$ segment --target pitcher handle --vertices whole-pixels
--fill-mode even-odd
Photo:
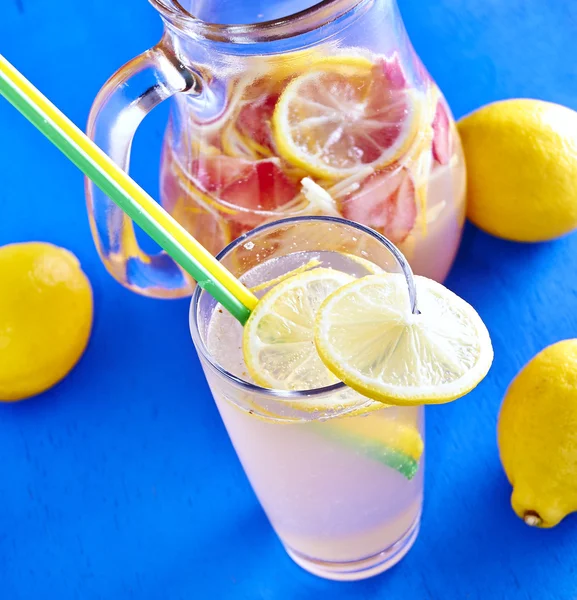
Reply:
[[[146,115],[163,101],[177,93],[197,89],[199,85],[196,75],[181,64],[175,55],[162,42],[129,62],[116,72],[106,83],[98,94],[91,109],[87,127],[88,136],[124,170],[128,173],[133,136]],[[193,282],[164,251],[151,256],[141,250],[136,239],[132,221],[98,188],[90,180],[85,179],[85,189],[91,230],[100,256],[107,269],[116,280],[133,291],[146,296],[169,298],[175,298],[190,295],[193,289]]]

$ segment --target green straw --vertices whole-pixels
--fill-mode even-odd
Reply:
[[[43,95],[0,54],[0,93],[34,125],[120,208],[167,252],[205,290],[244,325],[258,299],[221,264],[169,214]]]

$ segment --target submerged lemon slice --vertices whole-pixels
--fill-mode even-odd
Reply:
[[[388,79],[382,64],[359,56],[334,56],[315,62],[310,70],[292,80],[283,91],[274,110],[272,121],[274,141],[281,156],[287,161],[320,178],[331,179],[345,178],[363,167],[384,167],[398,159],[406,150],[415,137],[420,121],[423,102],[419,94],[409,88],[395,88]]]
[[[416,426],[402,423],[393,418],[378,418],[374,416],[370,418],[331,419],[323,423],[315,424],[315,430],[324,437],[354,448],[358,454],[393,468],[403,475],[408,479],[412,479],[418,471],[420,459],[424,450],[424,442]]]
[[[298,274],[278,284],[259,301],[244,327],[243,336],[243,354],[249,374],[258,385],[281,390],[303,390],[319,388],[336,383],[339,379],[326,368],[316,351],[313,334],[316,314],[322,302],[333,292],[354,279],[348,274],[328,268],[316,268],[310,271]]]
[[[486,375],[492,362],[493,352],[488,331],[477,313],[470,305],[440,284],[423,277],[415,277],[420,314],[412,314],[404,275],[386,273],[358,279],[334,291],[324,302],[317,313],[315,331],[315,344],[322,361],[335,375],[349,386],[365,396],[388,404],[407,405],[442,403],[457,399],[472,390]]]

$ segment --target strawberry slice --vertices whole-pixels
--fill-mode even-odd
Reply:
[[[432,153],[434,158],[439,164],[444,165],[448,163],[452,153],[449,116],[444,102],[440,99],[437,104],[435,115],[432,125],[433,131]]]
[[[191,175],[198,183],[201,188],[207,192],[218,192],[239,178],[243,176],[244,171],[248,169],[252,163],[246,160],[238,158],[219,155],[214,156],[202,156],[192,161],[191,168]]]
[[[286,176],[280,166],[277,158],[252,161],[218,155],[219,156],[206,156],[193,161],[191,172],[200,189],[210,194],[215,200],[215,204],[225,204],[230,208],[239,209],[234,214],[228,215],[229,219],[248,228],[253,227],[263,222],[267,216],[261,213],[275,210],[293,199],[299,192],[297,185]]]
[[[238,222],[250,226],[254,226],[263,222],[266,217],[262,215],[254,212],[261,211],[269,212],[281,207],[293,199],[298,193],[299,189],[284,173],[279,165],[278,159],[265,159],[251,163],[241,176],[221,190],[219,196],[225,202],[245,210],[235,214],[234,219]]]
[[[378,159],[383,148],[387,148],[393,146],[402,134],[403,124],[406,118],[409,105],[406,96],[406,80],[396,53],[391,59],[379,58],[372,68],[372,75],[371,92],[365,107],[365,115],[368,120],[386,121],[386,126],[369,130],[366,135],[355,140],[355,148],[363,157],[363,162],[371,162]]]
[[[342,202],[342,213],[345,218],[365,224],[380,232],[394,243],[400,243],[407,237],[414,225],[417,213],[414,182],[407,169],[403,168],[393,172],[387,171],[376,172],[365,179],[358,190],[347,195]]]
[[[407,80],[400,61],[399,56],[396,52],[389,58],[379,58],[375,63],[388,82],[388,88],[392,90],[401,90],[407,88]]]
[[[241,134],[252,139],[262,146],[274,152],[274,144],[272,136],[271,121],[279,96],[278,92],[269,94],[264,94],[243,106],[237,118],[237,127]]]
[[[197,197],[194,187],[183,187],[181,178],[175,174],[173,165],[168,162],[170,156],[166,152],[162,168],[161,179],[161,197],[164,208],[208,250],[215,255],[231,241],[229,229],[224,215],[220,216],[207,210],[202,199]]]

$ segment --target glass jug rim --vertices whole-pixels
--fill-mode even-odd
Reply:
[[[203,21],[184,9],[178,0],[148,0],[170,24],[182,32],[195,34],[212,41],[240,44],[246,44],[278,40],[293,37],[310,32],[344,17],[355,9],[358,5],[372,2],[374,0],[321,0],[312,6],[308,8],[277,19],[247,24],[222,24]]]

